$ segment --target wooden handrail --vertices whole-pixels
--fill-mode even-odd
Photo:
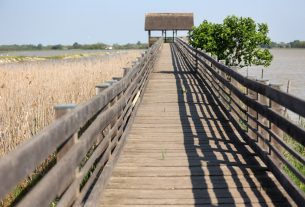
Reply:
[[[217,68],[222,71],[229,75],[245,87],[264,95],[288,109],[304,117],[305,117],[305,108],[303,107],[305,104],[305,100],[299,98],[295,96],[271,87],[267,85],[267,86],[254,80],[249,79],[246,77],[226,66],[220,63],[205,53],[195,48],[193,48],[188,44],[182,40],[178,38],[177,41],[178,42],[184,45],[189,51],[193,51],[189,53],[195,58],[195,53],[202,57],[208,61]]]
[[[250,146],[261,156],[263,160],[272,171],[280,182],[297,204],[303,204],[305,200],[305,195],[282,170],[284,164],[301,182],[305,183],[305,176],[299,170],[295,168],[285,156],[285,151],[292,156],[299,162],[304,165],[305,159],[301,154],[287,144],[283,139],[283,134],[278,134],[281,130],[288,134],[292,139],[304,146],[305,144],[305,130],[280,113],[284,107],[304,117],[305,113],[305,101],[292,95],[279,90],[273,87],[243,76],[237,72],[219,62],[204,52],[194,48],[187,43],[180,39],[177,39],[176,46],[192,70],[197,73],[196,77],[200,78],[209,88],[211,92],[216,98],[216,100]],[[256,94],[260,97],[265,97],[265,99],[255,99],[241,90],[241,87]],[[270,124],[266,125],[264,121],[257,119],[257,115],[264,118]],[[261,100],[265,100],[270,104],[265,105]],[[240,124],[240,120],[245,125],[244,129]],[[256,116],[251,115],[253,110],[256,112]],[[245,104],[246,108],[241,107],[241,104]],[[256,127],[251,126],[254,122]],[[226,93],[227,89],[231,93]],[[273,108],[276,104],[277,108]]]
[[[57,151],[73,134],[77,133],[79,138],[77,140],[57,162],[31,189],[22,199],[17,206],[49,206],[52,201],[57,200],[57,206],[67,206],[76,205],[96,206],[97,200],[96,193],[101,193],[107,182],[118,157],[123,147],[137,107],[142,96],[142,92],[147,84],[147,79],[154,65],[158,53],[164,39],[161,39],[146,51],[146,52],[130,70],[125,70],[125,76],[121,79],[117,77],[110,87],[98,91],[97,95],[86,103],[77,107],[72,111],[55,121],[49,126],[41,131],[40,133],[5,156],[0,161],[0,199],[2,199],[25,178],[31,174],[35,169],[51,155]],[[97,189],[93,194],[91,188]],[[95,184],[99,181],[98,185]]]

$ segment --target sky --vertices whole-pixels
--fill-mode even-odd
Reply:
[[[139,41],[143,42],[147,42],[147,34],[144,30],[144,19],[145,13],[154,12],[194,12],[195,24],[197,26],[204,20],[221,23],[224,18],[229,15],[234,15],[248,17],[252,17],[256,22],[267,23],[270,31],[269,35],[273,41],[280,42],[289,42],[295,40],[305,40],[305,0],[185,0],[25,0],[0,0],[0,44],[36,44],[40,43],[45,45],[52,44],[73,44],[75,41],[81,44],[102,42],[106,44],[135,42]]]

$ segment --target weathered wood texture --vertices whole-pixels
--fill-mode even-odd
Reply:
[[[287,206],[294,205],[290,198],[260,158],[243,139],[212,95],[207,85],[197,77],[188,62],[186,57],[181,55],[175,44],[165,44],[159,58],[156,66],[150,77],[144,96],[133,125],[127,143],[111,178],[106,190],[101,198],[102,206],[207,206]]]
[[[217,98],[215,100],[224,111],[244,139],[264,161],[268,167],[274,174],[280,183],[298,205],[303,205],[305,201],[305,193],[298,187],[287,173],[287,168],[301,183],[305,183],[305,176],[303,172],[297,168],[294,163],[297,162],[303,166],[305,163],[305,159],[299,151],[284,140],[283,134],[285,133],[296,142],[303,146],[305,145],[305,129],[285,117],[283,111],[285,107],[301,116],[304,116],[305,101],[279,90],[279,87],[274,87],[274,84],[266,85],[262,82],[256,80],[256,79],[244,77],[232,69],[216,61],[207,54],[192,47],[183,41],[178,39],[177,47],[185,59],[191,69],[194,59],[198,59],[199,65],[196,76],[209,88],[212,95]],[[221,83],[222,89],[217,88],[217,82]],[[230,81],[238,82],[238,87]]]
[[[116,80],[108,81],[110,87],[106,88],[100,87],[97,91],[97,95],[86,103],[77,107],[72,111],[61,117],[37,135],[4,157],[0,161],[0,200],[18,185],[20,181],[28,176],[43,162],[50,162],[49,158],[56,154],[57,158],[56,163],[40,178],[33,182],[31,188],[26,191],[24,197],[20,197],[17,206],[24,207],[41,206],[49,206],[55,200],[58,206],[96,206],[98,202],[99,197],[111,175],[113,168],[123,148],[126,138],[145,88],[147,84],[148,77],[153,67],[163,40],[161,39],[153,46],[135,63],[131,69],[127,71],[122,79],[115,78]],[[70,143],[72,134],[75,139]]]

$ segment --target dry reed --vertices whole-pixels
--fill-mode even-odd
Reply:
[[[125,51],[123,52],[106,54],[98,56],[64,60],[53,60],[5,64],[0,65],[0,157],[12,150],[18,145],[24,141],[30,138],[43,128],[51,123],[54,118],[53,105],[60,103],[74,103],[79,104],[84,102],[95,95],[95,85],[116,76],[122,76],[122,67],[128,67],[131,63],[140,53],[140,51]]]

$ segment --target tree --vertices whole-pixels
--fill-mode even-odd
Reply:
[[[305,48],[305,41],[296,40],[294,41],[289,43],[292,49],[293,48]]]
[[[56,44],[58,45],[53,45],[51,48],[51,49],[56,50],[62,50],[63,48],[64,47],[60,44]]]
[[[39,50],[42,50],[43,48],[43,46],[40,42],[37,46],[38,51]]]
[[[242,67],[254,65],[262,65],[266,67],[270,65],[273,57],[268,49],[270,47],[271,41],[269,37],[267,36],[269,31],[267,24],[255,23],[254,19],[232,16],[228,16],[223,22],[222,24],[211,23],[205,20],[204,22],[197,27],[193,28],[190,34],[190,42],[193,47],[205,49],[206,51],[218,56],[219,59],[224,59],[228,65]]]
[[[73,49],[79,49],[81,46],[79,43],[75,42],[72,46]]]

